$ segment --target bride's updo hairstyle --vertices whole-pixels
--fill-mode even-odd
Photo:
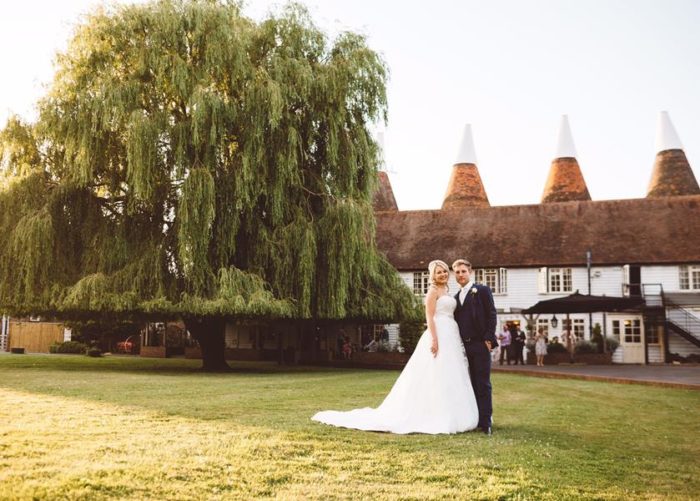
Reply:
[[[437,268],[440,267],[449,273],[449,267],[444,261],[440,260],[434,260],[429,263],[428,267],[429,275],[430,282],[432,286],[437,286],[436,282],[435,273]]]

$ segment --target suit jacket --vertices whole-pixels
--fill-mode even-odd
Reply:
[[[498,344],[495,334],[497,322],[497,314],[492,293],[489,287],[481,284],[474,284],[467,294],[463,305],[460,305],[459,298],[459,291],[455,296],[457,303],[454,314],[456,320],[458,324],[461,337],[476,339],[480,338],[484,341],[490,341],[494,349]],[[464,315],[469,315],[471,322],[471,332],[466,332],[469,328],[465,319]],[[477,291],[475,295],[471,291],[475,287]]]

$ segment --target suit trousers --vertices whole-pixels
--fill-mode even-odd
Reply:
[[[465,343],[465,350],[469,366],[469,370],[471,382],[476,398],[479,415],[479,421],[478,426],[481,428],[491,426],[492,410],[492,388],[490,380],[491,364],[491,354],[483,341],[477,341],[475,342]]]

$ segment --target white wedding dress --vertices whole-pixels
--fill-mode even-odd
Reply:
[[[476,428],[478,421],[478,410],[468,371],[468,365],[458,328],[453,316],[457,301],[447,294],[438,298],[434,317],[438,340],[438,354],[435,358],[431,352],[431,335],[427,330],[421,336],[411,357],[391,390],[380,406],[376,408],[364,408],[347,411],[323,411],[313,415],[312,420],[335,426],[363,430],[389,432],[399,434],[416,433],[437,434],[462,432]]]

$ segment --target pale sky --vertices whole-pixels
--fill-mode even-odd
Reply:
[[[371,47],[382,54],[389,67],[389,122],[385,130],[385,159],[400,210],[438,208],[442,202],[465,122],[472,124],[479,170],[492,206],[539,203],[556,145],[560,115],[568,115],[583,175],[594,200],[644,197],[655,156],[654,141],[658,112],[669,111],[697,179],[700,174],[700,0],[470,0],[454,1],[310,0],[305,2],[319,26],[332,36],[345,28],[366,34]],[[34,117],[33,105],[51,79],[53,54],[65,48],[66,41],[80,14],[101,2],[95,0],[21,1],[0,0],[0,124],[13,112],[30,119]],[[244,12],[257,19],[282,2],[248,0]]]

